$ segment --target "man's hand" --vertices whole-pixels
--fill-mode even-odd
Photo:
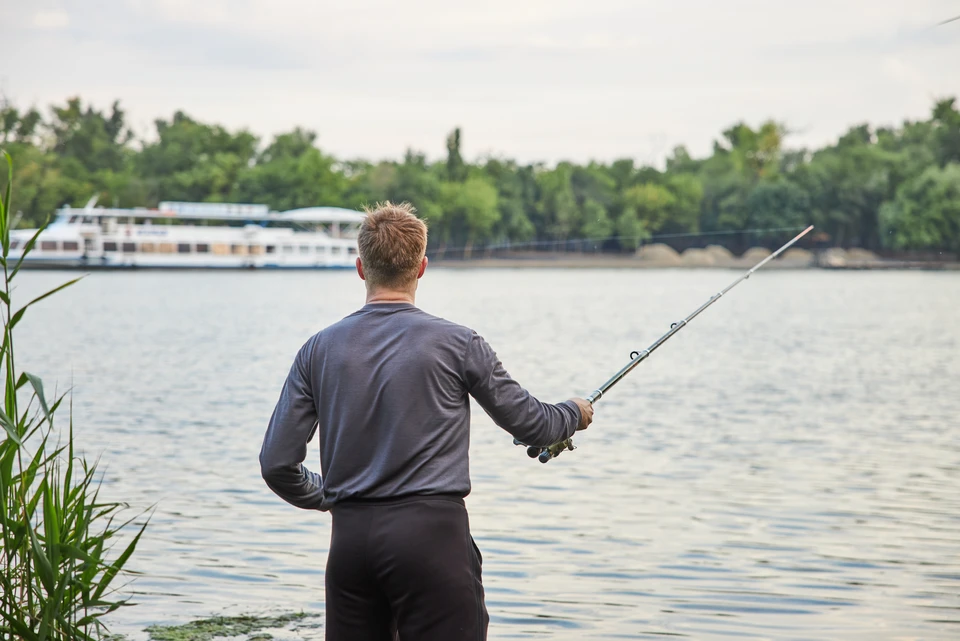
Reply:
[[[569,399],[578,405],[581,417],[577,430],[584,430],[592,423],[594,411],[592,404],[582,398],[577,397]]]

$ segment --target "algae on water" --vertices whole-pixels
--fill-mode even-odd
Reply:
[[[200,620],[177,626],[152,626],[146,629],[152,641],[212,641],[216,638],[250,635],[246,641],[266,641],[273,638],[271,634],[259,632],[266,629],[281,628],[310,617],[317,616],[304,613],[297,613],[266,617],[247,616],[225,617],[216,617]]]

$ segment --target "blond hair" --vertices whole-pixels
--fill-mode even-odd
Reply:
[[[396,204],[387,201],[378,204],[372,209],[366,208],[367,215],[362,222],[358,237],[358,247],[365,278],[372,286],[403,287],[416,280],[422,260],[425,255],[427,240],[427,228],[425,223],[415,215],[416,209],[408,202]]]

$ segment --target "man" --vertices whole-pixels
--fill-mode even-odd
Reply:
[[[310,338],[297,354],[266,432],[260,456],[262,476],[275,493],[296,507],[332,511],[333,523],[326,573],[326,640],[331,641],[386,641],[397,635],[403,641],[485,640],[488,621],[481,580],[481,556],[471,537],[463,499],[469,492],[469,395],[502,427],[525,444],[543,446],[565,439],[592,422],[592,405],[579,397],[556,405],[541,403],[510,378],[488,344],[472,330],[425,313],[414,305],[417,285],[426,268],[427,229],[409,204],[384,204],[368,214],[359,231],[356,270],[366,286],[366,306]],[[302,465],[315,432],[319,438],[322,478]]]

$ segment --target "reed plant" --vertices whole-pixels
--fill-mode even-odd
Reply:
[[[99,499],[101,479],[95,463],[89,463],[75,452],[72,409],[67,406],[69,420],[65,431],[54,418],[63,414],[65,395],[48,398],[40,378],[16,367],[14,333],[30,307],[80,280],[70,280],[18,307],[11,303],[12,286],[43,227],[24,245],[19,259],[10,258],[11,204],[14,162],[5,151],[0,150],[7,169],[6,185],[0,197],[0,312],[4,324],[0,358],[4,383],[0,440],[0,640],[53,641],[102,639],[106,630],[103,617],[129,602],[119,596],[115,582],[134,551],[146,525],[120,518],[125,505]],[[121,531],[130,533],[130,541],[114,546]]]

